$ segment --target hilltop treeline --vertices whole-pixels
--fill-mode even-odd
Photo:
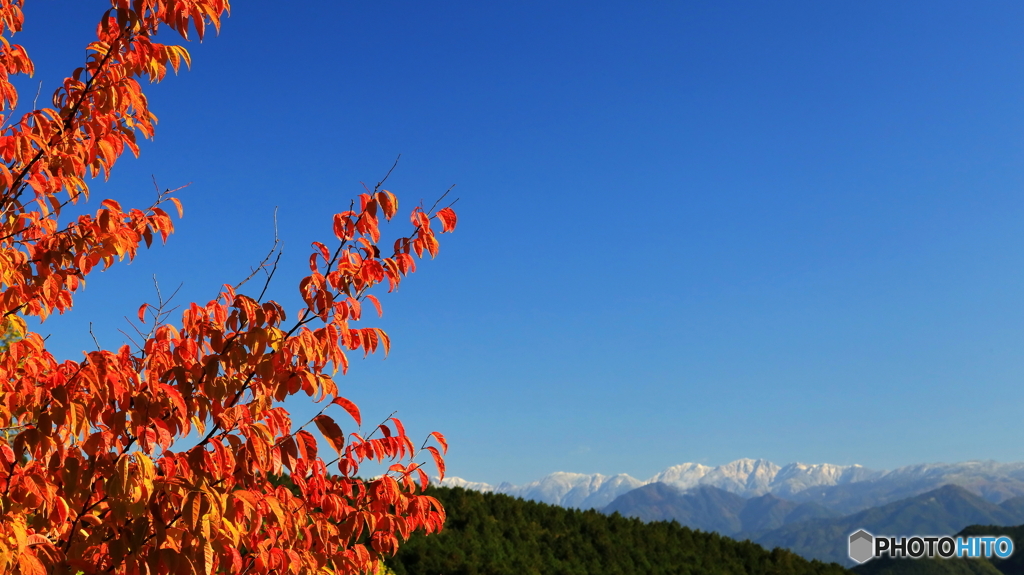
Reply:
[[[488,494],[456,488],[432,488],[428,492],[443,503],[448,515],[444,531],[430,536],[413,536],[387,564],[398,575],[658,575],[662,574],[685,575],[837,575],[850,573],[838,565],[806,560],[791,552],[780,549],[769,551],[753,543],[735,541],[717,534],[691,530],[673,521],[645,523],[637,519],[558,507],[498,494]]]

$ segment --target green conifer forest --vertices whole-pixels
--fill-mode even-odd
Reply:
[[[488,494],[456,488],[431,488],[430,493],[443,503],[448,515],[444,532],[427,537],[413,536],[387,564],[398,575],[756,575],[836,575],[848,573],[842,566],[804,559],[789,551],[778,549],[770,551],[747,541],[740,542],[712,533],[691,530],[674,522],[645,522],[620,516],[558,507],[496,494]]]

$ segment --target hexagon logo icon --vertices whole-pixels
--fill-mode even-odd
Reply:
[[[848,553],[850,558],[858,563],[864,563],[873,557],[873,535],[862,529],[857,531],[849,536],[849,546]]]

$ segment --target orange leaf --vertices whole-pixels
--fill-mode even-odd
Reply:
[[[300,430],[294,434],[299,455],[302,459],[311,460],[315,459],[317,455],[317,445],[314,437],[308,431]]]
[[[373,303],[378,313],[378,317],[382,317],[383,313],[382,311],[382,307],[379,301],[375,296],[371,294],[366,294],[366,299]]]
[[[442,233],[450,232],[455,229],[457,222],[457,217],[455,212],[449,206],[438,211],[437,215],[441,221],[442,225]]]
[[[344,433],[334,420],[326,415],[322,414],[315,417],[314,421],[317,427],[332,446],[339,454],[344,450]]]
[[[439,473],[439,479],[443,479],[445,475],[445,465],[444,460],[442,456],[435,447],[431,446],[427,446],[426,448],[431,454]]]
[[[448,449],[448,445],[446,440],[444,436],[439,432],[435,431],[430,434],[431,436],[435,438],[442,447],[445,454],[446,454]]]
[[[28,575],[46,575],[46,569],[34,554],[25,552],[18,554],[18,561],[21,569],[21,573]]]
[[[339,396],[334,399],[332,403],[343,407],[356,422],[361,427],[361,415],[359,409],[354,403],[347,399]]]

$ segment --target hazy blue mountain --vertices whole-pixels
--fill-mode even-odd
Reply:
[[[1009,512],[1020,516],[1024,516],[1024,496],[1018,496],[1004,501],[999,505],[1005,510]]]
[[[674,520],[685,526],[706,531],[713,531],[726,535],[734,535],[740,533],[758,533],[777,528],[791,522],[820,517],[835,517],[835,513],[817,504],[788,501],[769,494],[747,499],[716,487],[702,486],[687,490],[682,490],[664,483],[652,483],[628,492],[618,497],[602,511],[606,513],[617,512],[625,516],[639,518],[647,521]]]
[[[853,565],[847,556],[847,536],[861,527],[876,535],[940,535],[957,533],[966,526],[975,524],[992,525],[1013,525],[1024,523],[1024,516],[1013,510],[1008,510],[958,486],[948,485],[929,492],[843,517],[831,519],[817,519],[789,524],[757,537],[754,541],[769,548],[778,546],[792,550],[805,557],[838,562],[847,565]]]
[[[735,534],[738,539],[752,539],[755,535],[775,529],[791,523],[821,518],[836,518],[839,514],[819,504],[810,502],[799,503],[777,497],[771,494],[765,495],[748,500],[740,514],[740,519],[742,526],[741,532]]]
[[[944,485],[958,485],[990,502],[997,503],[1016,497],[1024,496],[1024,463],[1001,463],[989,461],[973,461],[953,464],[926,464],[906,466],[865,480],[833,485],[821,485],[802,490],[789,496],[793,500],[819,503],[831,509],[847,514],[925,493]]]
[[[634,517],[647,521],[675,520],[685,526],[704,531],[713,531],[726,535],[738,532],[743,528],[739,516],[747,502],[744,498],[724,490],[708,486],[703,486],[684,491],[663,483],[653,483],[638,488],[616,498],[611,504],[604,508],[604,512],[609,514],[617,512],[628,517]]]

